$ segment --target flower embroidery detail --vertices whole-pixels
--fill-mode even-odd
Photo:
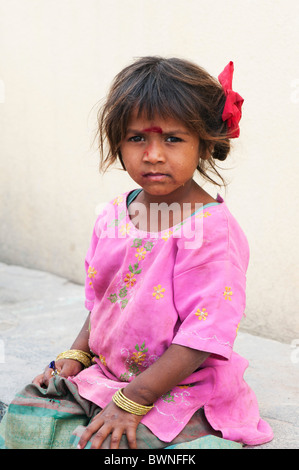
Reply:
[[[107,366],[106,360],[104,356],[100,354],[99,357],[101,363],[105,366]]]
[[[154,286],[154,291],[152,295],[158,300],[159,299],[164,297],[163,291],[164,292],[165,292],[165,288],[162,288],[161,284],[157,285],[159,286]]]
[[[135,239],[134,239],[132,247],[136,247],[137,248],[142,245],[142,239],[137,238]]]
[[[107,226],[108,227],[117,227],[122,219],[124,218],[126,214],[125,211],[121,211],[118,218],[112,220]]]
[[[110,303],[116,303],[117,301],[117,294],[110,294],[111,295],[107,298],[112,302]]]
[[[124,283],[125,282],[127,287],[132,287],[135,283],[136,282],[136,278],[135,278],[133,273],[129,272],[131,273],[127,273],[124,279]]]
[[[124,309],[128,303],[128,299],[125,299],[121,301],[121,308]]]
[[[172,234],[172,231],[167,231],[169,232],[165,232],[162,237],[163,240],[166,241],[169,239]]]
[[[138,258],[138,262],[139,261],[144,259],[146,254],[146,250],[142,247],[141,248],[137,248],[137,252],[134,256]]]
[[[90,278],[94,278],[97,273],[97,272],[94,267],[89,266],[91,267],[88,268],[88,277]]]
[[[120,227],[120,231],[122,235],[124,235],[129,234],[131,227],[128,223],[126,224],[125,224]]]
[[[142,365],[142,362],[144,362],[146,358],[146,354],[144,352],[140,351],[136,352],[134,352],[131,357],[131,360],[138,365]]]
[[[144,242],[142,238],[135,238],[131,247],[136,249],[135,257],[139,260],[135,263],[129,264],[128,269],[130,272],[127,273],[123,279],[119,292],[111,294],[106,298],[112,303],[116,303],[120,304],[122,310],[125,308],[129,302],[130,297],[131,293],[129,288],[133,287],[137,281],[137,276],[135,275],[141,274],[142,270],[139,265],[139,262],[145,259],[147,253],[152,251],[154,244],[152,241],[146,241]],[[131,228],[129,224],[120,226],[120,230],[124,235],[125,231],[127,234]],[[163,297],[163,293],[159,295]]]
[[[94,278],[97,273],[97,272],[94,267],[89,266],[87,274],[90,279],[92,279]],[[93,284],[92,280],[89,282],[89,286],[90,284],[91,288],[93,288]]]
[[[141,274],[139,273],[143,270],[139,269],[138,268],[138,263],[134,263],[134,269],[131,264],[130,264],[128,268],[130,272],[131,273],[127,273],[124,279],[124,283],[125,282],[127,287],[129,287],[133,286],[136,281],[136,278],[133,276],[136,274]]]
[[[199,308],[198,308],[196,312],[195,313],[195,314],[198,318],[200,320],[206,320],[206,319],[208,315],[208,313],[204,307],[201,311]]]
[[[126,297],[128,291],[127,291],[126,287],[122,287],[124,288],[120,289],[119,293],[119,297],[121,298]]]
[[[231,296],[233,295],[233,292],[232,292],[230,287],[225,287],[225,291],[224,289],[223,295],[226,301],[227,300],[231,300]]]
[[[127,356],[125,360],[125,365],[128,371],[120,375],[120,380],[125,381],[129,381],[132,376],[136,376],[140,374],[143,370],[149,366],[151,362],[149,364],[149,359],[154,360],[158,358],[154,356],[147,357],[148,350],[145,346],[145,341],[139,346],[137,343],[135,346],[135,351],[132,353],[125,349],[122,350],[122,353],[127,353]]]
[[[144,247],[146,251],[150,252],[152,249],[154,245],[154,243],[149,241],[145,243]]]
[[[178,385],[176,386],[180,389],[186,389],[194,387],[195,384],[193,383],[189,384],[183,385]]]
[[[174,397],[175,398],[174,394],[171,393],[171,391],[168,391],[167,393],[161,396],[161,399],[165,402],[169,403],[170,402],[175,402],[175,401]]]
[[[113,205],[117,205],[117,206],[123,202],[123,196],[121,195],[114,199],[113,204]]]
[[[198,218],[205,218],[212,215],[211,214],[209,211],[203,211],[205,212],[201,212],[197,215],[195,216]]]

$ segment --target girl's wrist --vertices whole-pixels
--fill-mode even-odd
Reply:
[[[92,358],[91,354],[87,353],[86,351],[75,349],[71,349],[61,353],[57,356],[56,361],[60,360],[61,359],[70,359],[75,360],[79,362],[86,368],[90,367],[92,362]]]
[[[137,384],[135,383],[136,379],[134,381],[129,383],[123,390],[123,394],[130,400],[131,400],[143,406],[152,406],[159,397],[155,395],[152,391],[146,388],[142,387],[137,387]]]
[[[125,389],[120,389],[113,395],[112,400],[118,407],[127,412],[133,414],[140,416],[142,416],[148,413],[153,407],[153,405],[141,405],[141,404],[130,399],[123,393]]]

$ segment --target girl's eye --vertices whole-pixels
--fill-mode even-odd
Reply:
[[[140,142],[144,140],[144,137],[140,136],[133,136],[129,138],[128,141],[131,142]]]
[[[146,137],[142,135],[135,135],[133,136],[128,138],[128,142],[133,142],[137,143],[140,142],[144,142],[146,139]],[[173,136],[169,136],[165,138],[165,141],[168,143],[173,143],[182,142],[182,139],[178,137]]]
[[[174,136],[171,136],[167,137],[166,141],[172,143],[182,142],[182,139],[179,138]]]

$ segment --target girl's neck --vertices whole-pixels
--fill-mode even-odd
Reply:
[[[134,202],[141,204],[145,207],[144,217],[137,217],[138,223],[137,229],[147,232],[159,232],[172,227],[196,211],[199,204],[204,205],[213,202],[217,202],[193,180],[187,181],[187,183],[168,195],[152,195],[143,190],[138,195],[134,201],[129,207],[129,214],[133,223],[135,210],[139,211]],[[168,216],[161,219],[155,227],[151,226],[153,225],[152,220],[158,220],[158,218],[153,216],[152,211],[157,210],[157,205],[160,205],[159,211],[163,202],[165,210],[165,212]],[[172,210],[167,211],[167,207]]]
[[[212,197],[192,179],[174,191],[168,194],[164,195],[153,195],[143,190],[140,192],[137,198],[139,202],[145,204],[149,208],[152,203],[160,204],[161,203],[165,203],[169,205],[173,203],[178,203],[182,208],[184,204],[188,203],[193,206],[197,203],[205,204],[217,201]]]

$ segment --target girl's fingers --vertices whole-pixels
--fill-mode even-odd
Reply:
[[[106,424],[101,427],[95,434],[92,439],[92,442],[91,449],[97,449],[101,448],[102,444],[112,431],[111,427]],[[115,434],[115,444],[116,446],[120,439],[121,435],[118,441],[117,434]],[[119,447],[115,447],[113,448],[117,448]]]
[[[88,442],[91,441],[91,449],[97,449],[101,447],[108,436],[109,436],[109,445],[110,449],[118,449],[123,434],[126,434],[129,448],[133,449],[137,449],[136,434],[136,430],[142,416],[136,416],[128,413],[120,409],[112,402],[111,402],[93,418],[82,434],[78,444],[78,448],[85,448]]]
[[[134,428],[128,428],[126,432],[126,435],[128,443],[130,449],[137,449],[136,431],[136,429]]]
[[[33,379],[32,382],[34,384],[40,386],[42,386],[44,377],[44,376],[43,372],[42,374],[40,374]]]
[[[52,369],[46,368],[44,372],[33,379],[32,383],[39,386],[43,387],[48,387],[50,378],[52,377],[51,372],[52,374]]]
[[[104,424],[103,420],[98,414],[90,423],[86,428],[81,437],[78,444],[78,448],[83,449],[94,434],[97,433],[99,434],[99,437],[101,437],[100,431],[103,424]],[[96,447],[91,447],[94,448]]]
[[[118,449],[120,442],[125,430],[121,427],[112,430],[110,426],[104,425],[92,438],[92,442],[91,449],[99,449],[110,434],[110,442],[109,449]],[[126,434],[127,434],[127,441],[128,439],[129,448],[133,449],[137,449],[136,434],[136,430],[128,430]]]
[[[136,429],[130,427],[125,431],[124,427],[120,427],[113,429],[110,425],[102,423],[101,428],[99,425],[99,420],[96,420],[96,422],[92,422],[87,426],[80,439],[78,445],[78,449],[83,449],[91,439],[91,449],[100,449],[102,445],[110,434],[110,449],[118,449],[123,434],[125,433],[128,441],[129,448],[133,449],[137,449],[136,433]]]
[[[118,449],[119,447],[120,441],[122,437],[123,433],[122,429],[116,429],[118,430],[114,430],[111,435],[110,445],[110,449]]]

